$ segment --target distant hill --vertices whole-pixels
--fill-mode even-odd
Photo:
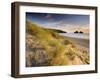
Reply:
[[[49,29],[47,30],[51,30],[58,33],[68,33],[66,31],[55,29]]]
[[[73,43],[67,40],[62,36],[58,34],[59,30],[45,29],[29,21],[26,21],[26,67],[44,66],[52,66],[67,65],[83,64],[87,64],[87,63],[84,56],[82,54],[82,57],[76,53],[78,53],[77,50],[78,50]]]

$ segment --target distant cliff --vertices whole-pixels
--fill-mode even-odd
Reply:
[[[47,30],[51,30],[58,33],[68,33],[66,31],[55,29],[49,29]]]

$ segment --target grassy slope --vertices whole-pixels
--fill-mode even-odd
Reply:
[[[78,58],[82,56],[78,55],[77,54],[77,50],[75,46],[69,41],[64,39],[64,37],[59,35],[58,33],[53,31],[53,30],[48,29],[44,29],[35,24],[31,23],[33,22],[27,21],[26,22],[26,66],[44,66],[63,65],[78,64],[86,64],[86,61],[85,61],[87,58],[83,56],[83,58]]]

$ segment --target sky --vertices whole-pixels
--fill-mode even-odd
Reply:
[[[71,33],[77,31],[75,30],[79,31],[83,31],[85,33],[89,33],[89,23],[90,19],[89,21],[89,15],[84,15],[70,14],[60,14],[46,13],[40,13],[26,12],[26,20],[30,20],[32,22],[45,28],[48,28],[59,29],[70,33],[71,31]]]

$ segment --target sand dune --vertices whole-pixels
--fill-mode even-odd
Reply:
[[[90,63],[89,58],[89,47],[88,43],[89,45],[89,40],[80,39],[72,38],[68,38],[70,37],[65,38],[64,36],[60,36],[57,32],[54,31],[49,29],[49,30],[42,28],[35,24],[28,21],[26,23],[26,67],[47,66],[55,66],[72,65],[79,65],[88,64]]]

